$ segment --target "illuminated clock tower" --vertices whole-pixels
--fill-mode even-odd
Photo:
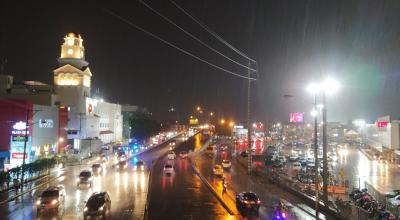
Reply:
[[[85,49],[83,45],[83,40],[81,36],[73,33],[70,33],[64,37],[64,41],[61,47],[61,54],[58,60],[59,67],[53,71],[54,75],[54,84],[56,88],[59,103],[69,106],[74,109],[77,113],[81,113],[85,112],[85,101],[86,97],[90,97],[91,78],[92,74],[88,66],[90,64],[85,59]]]

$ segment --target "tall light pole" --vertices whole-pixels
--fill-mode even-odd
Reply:
[[[314,118],[314,149],[315,169],[315,198],[316,196],[315,203],[315,215],[317,220],[319,219],[319,174],[318,169],[319,165],[318,156],[318,119],[317,117],[318,113],[316,109],[317,109],[317,95],[319,90],[319,86],[316,84],[310,84],[307,88],[308,91],[314,95],[313,111],[311,113]]]
[[[328,172],[327,149],[327,145],[328,147],[327,138],[327,110],[326,95],[335,93],[338,90],[339,86],[338,82],[332,79],[329,79],[329,78],[318,84],[317,83],[313,83],[308,86],[307,90],[315,95],[315,100],[318,93],[322,95],[322,118],[323,122],[322,131],[323,135],[322,139],[323,151],[323,170],[322,174],[323,184],[323,199],[326,203],[328,200]]]

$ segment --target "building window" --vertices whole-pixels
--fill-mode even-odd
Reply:
[[[67,54],[70,55],[74,54],[73,53],[73,48],[72,50],[71,48],[67,50]]]

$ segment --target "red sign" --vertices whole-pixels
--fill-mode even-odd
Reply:
[[[378,128],[386,128],[387,127],[389,122],[387,121],[377,121],[376,123]]]
[[[24,153],[12,153],[12,159],[23,159],[24,155]],[[25,159],[29,158],[28,157],[27,153],[26,155],[25,153]]]
[[[93,110],[92,104],[90,103],[89,103],[88,107],[88,111],[90,114]]]

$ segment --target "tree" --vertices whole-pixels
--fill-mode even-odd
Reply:
[[[161,128],[160,123],[153,119],[149,118],[149,116],[144,114],[133,115],[129,120],[129,122],[131,129],[131,137],[135,138],[137,140],[142,142],[146,139],[160,132]]]

